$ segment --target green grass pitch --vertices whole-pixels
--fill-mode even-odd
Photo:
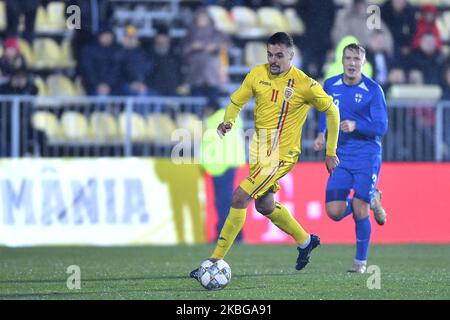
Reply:
[[[188,300],[267,299],[275,300],[318,299],[450,299],[450,245],[374,245],[370,248],[369,265],[378,265],[381,271],[379,289],[368,289],[367,282],[371,274],[349,274],[345,272],[353,260],[354,246],[323,245],[314,250],[310,264],[303,270],[299,272],[294,269],[297,252],[295,246],[283,245],[242,245],[235,244],[226,258],[232,269],[232,280],[228,287],[221,291],[207,291],[186,275],[204,260],[212,250],[213,245],[179,246],[103,247],[60,247],[0,248],[0,299],[153,299]],[[65,286],[69,276],[66,272],[69,265],[79,265],[81,273],[81,288],[70,290]]]

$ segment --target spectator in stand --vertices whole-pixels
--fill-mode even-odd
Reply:
[[[154,38],[152,47],[149,53],[150,59],[153,65],[152,73],[147,76],[147,85],[153,90],[155,90],[158,95],[165,96],[172,96],[177,95],[177,88],[181,85],[180,60],[179,54],[175,51],[177,50],[172,46],[172,41],[166,28],[162,28],[157,29],[157,33]]]
[[[0,85],[8,83],[13,72],[17,69],[26,67],[26,62],[22,55],[20,54],[20,50],[17,38],[15,37],[10,37],[5,40],[3,44],[4,50],[3,54],[0,59]]]
[[[421,45],[422,38],[427,34],[431,34],[435,39],[435,46],[438,51],[440,51],[442,47],[442,41],[438,29],[436,25],[436,20],[438,13],[437,8],[432,5],[424,5],[421,9],[421,14],[416,26],[416,31],[413,38],[412,47],[414,49],[418,49]]]
[[[362,46],[367,47],[370,41],[370,36],[378,29],[369,29],[367,25],[368,14],[366,13],[368,6],[366,0],[353,0],[353,3],[351,7],[338,13],[332,32],[332,39],[335,46],[345,35],[354,35]],[[386,41],[386,47],[388,48],[388,52],[393,52],[393,40],[390,32],[385,23],[381,21],[379,31],[386,33],[385,37]]]
[[[110,0],[66,0],[66,7],[73,5],[80,7],[80,29],[76,29],[72,41],[72,47],[74,59],[77,61],[81,60],[82,49],[86,46],[95,41],[103,26],[111,26],[111,18],[114,14],[113,10],[113,6]],[[66,12],[68,18],[73,13],[71,12]],[[77,68],[78,68],[77,72],[80,73],[81,71],[78,64]]]
[[[416,21],[413,7],[409,4],[407,0],[388,0],[381,6],[381,16],[383,20],[389,28],[392,34],[394,42],[394,55],[395,59],[402,59],[410,53],[411,49],[412,37],[415,31]]]
[[[23,14],[25,18],[25,28],[23,38],[27,40],[31,44],[34,39],[34,32],[37,9],[41,1],[42,0],[5,0],[6,6],[7,21],[6,36],[19,36],[19,26],[20,16]]]
[[[388,97],[390,96],[389,90],[393,85],[397,85],[406,84],[406,75],[404,70],[399,66],[392,66],[392,67],[389,72],[388,76],[388,80],[383,89],[386,92]]]
[[[298,14],[303,21],[305,26],[303,58],[304,58],[303,68],[308,74],[314,78],[323,77],[321,70],[325,62],[325,57],[328,50],[332,49],[331,36],[331,32],[335,18],[336,7],[333,0],[323,0],[319,1],[313,0],[303,0],[298,2],[297,7]]]
[[[226,54],[228,46],[228,37],[214,27],[213,21],[205,9],[200,9],[196,14],[194,21],[194,25],[190,28],[186,37],[183,51],[185,63],[187,64],[186,82],[190,87],[192,96],[204,96],[213,99],[220,95],[220,89],[223,84],[223,75],[221,63],[221,55]]]
[[[81,72],[84,83],[84,87],[86,88],[88,95],[108,95],[117,94],[119,90],[121,52],[121,48],[115,43],[114,36],[112,32],[109,28],[105,27],[98,35],[98,40],[90,45],[87,46],[83,49],[80,64]]]
[[[450,101],[450,65],[447,65],[444,70],[442,80],[442,87],[443,91],[442,95],[441,100]],[[448,161],[450,161],[450,129],[447,124],[447,126],[444,130],[444,159]],[[450,113],[447,113],[447,117],[444,123],[449,123],[450,117]]]
[[[414,50],[409,59],[409,63],[407,65],[409,70],[419,70],[423,75],[423,79],[425,84],[440,84],[441,80],[441,71],[443,67],[444,60],[444,56],[440,53],[437,47],[436,37],[431,33],[426,33],[421,36],[420,45],[418,49]]]
[[[121,58],[121,65],[120,80],[122,83],[122,88],[124,95],[135,95],[144,96],[150,94],[155,94],[146,85],[146,79],[151,71],[152,66],[145,52],[140,45],[136,28],[131,25],[126,27],[124,36],[122,40],[122,46],[123,46]]]
[[[47,142],[45,133],[32,127],[31,119],[33,110],[28,103],[22,103],[20,106],[20,139],[21,139],[19,152],[21,156],[32,155],[42,155]],[[38,91],[37,87],[34,85],[33,78],[26,69],[25,66],[21,66],[12,72],[9,82],[0,86],[0,95],[36,95]],[[11,154],[11,109],[7,108],[2,111],[2,116],[9,120],[0,124],[5,126],[4,128],[0,129],[1,139],[5,144],[0,150],[0,154],[3,156],[10,156]]]
[[[383,87],[387,84],[388,80],[388,76],[390,67],[394,62],[392,56],[389,54],[385,39],[385,33],[381,32],[380,30],[376,30],[371,36],[367,49],[366,54],[366,59],[372,64],[374,73],[373,78],[376,81]]]

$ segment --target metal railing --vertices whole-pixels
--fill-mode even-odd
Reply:
[[[205,116],[204,112],[208,99],[195,97],[82,97],[60,98],[20,96],[0,96],[0,157],[94,157],[149,156],[168,157],[177,141],[172,141],[170,133],[177,129],[194,130]],[[383,161],[450,161],[450,101],[388,100],[389,130],[383,140]],[[311,108],[302,133],[302,150],[301,161],[323,161],[324,152],[315,152],[312,147],[317,131],[318,112]],[[251,102],[241,112],[245,129],[253,128],[253,103]],[[220,104],[225,105],[229,100],[223,99]],[[194,117],[184,117],[190,114]]]

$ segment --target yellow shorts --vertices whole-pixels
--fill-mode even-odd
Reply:
[[[277,165],[263,166],[259,163],[250,166],[250,175],[240,183],[240,187],[249,194],[251,198],[256,199],[265,194],[269,190],[274,193],[281,189],[278,180],[280,179],[290,171],[294,167],[295,163],[293,162],[288,162],[281,160]]]

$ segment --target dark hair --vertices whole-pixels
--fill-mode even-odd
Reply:
[[[344,55],[346,50],[348,49],[353,51],[353,50],[364,55],[365,55],[366,51],[363,46],[360,45],[356,43],[352,43],[344,47],[343,51],[343,55]]]
[[[291,36],[288,34],[284,32],[277,32],[270,37],[267,42],[267,45],[271,44],[272,45],[282,44],[286,46],[288,48],[293,48],[294,46],[293,40]]]

